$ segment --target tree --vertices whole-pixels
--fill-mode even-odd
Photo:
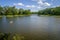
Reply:
[[[23,14],[28,15],[32,14],[31,13],[31,11],[29,10],[24,10]]]
[[[21,8],[20,10],[19,8],[19,13],[17,14],[23,14],[24,10]]]
[[[42,10],[38,11],[38,15],[60,15],[60,7],[56,7],[54,8],[49,8]]]
[[[3,15],[3,9],[0,5],[0,15]]]

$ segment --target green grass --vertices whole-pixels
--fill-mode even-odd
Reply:
[[[7,17],[12,17],[23,16],[31,16],[29,15],[4,15]],[[3,15],[0,15],[0,17],[3,17]]]
[[[0,17],[2,17],[1,14]]]
[[[7,33],[0,33],[0,40],[21,40],[22,39],[23,40],[24,38],[24,36],[19,35],[21,34],[17,34]]]

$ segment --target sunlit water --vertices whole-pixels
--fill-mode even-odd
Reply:
[[[8,17],[4,16],[1,18],[0,19],[0,32],[7,33],[18,33],[25,36],[26,38],[26,40],[60,40],[60,16],[43,16],[32,15],[30,16],[17,17]]]

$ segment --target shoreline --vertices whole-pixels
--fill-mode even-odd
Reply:
[[[31,16],[29,15],[0,15],[0,17],[6,16],[7,17],[12,17],[23,16]]]
[[[32,16],[30,15],[0,15],[0,17],[6,16],[7,17],[13,17],[24,16]],[[54,16],[59,17],[60,15],[37,15],[39,16],[43,16],[41,17],[46,16]]]

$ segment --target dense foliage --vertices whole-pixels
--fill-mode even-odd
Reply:
[[[0,6],[0,15],[30,15],[31,14],[30,10],[25,10],[20,8],[20,9],[15,8],[15,6],[11,7],[7,6],[3,7]]]
[[[38,11],[38,15],[60,15],[60,7],[56,7],[54,8],[47,8],[43,10]]]
[[[60,15],[60,7],[51,8],[47,8],[43,10],[39,10],[38,12],[31,12],[30,10],[25,10],[20,8],[20,9],[15,8],[15,6],[11,7],[7,6],[3,7],[0,6],[0,15],[30,15],[32,13],[32,14],[45,15]]]

